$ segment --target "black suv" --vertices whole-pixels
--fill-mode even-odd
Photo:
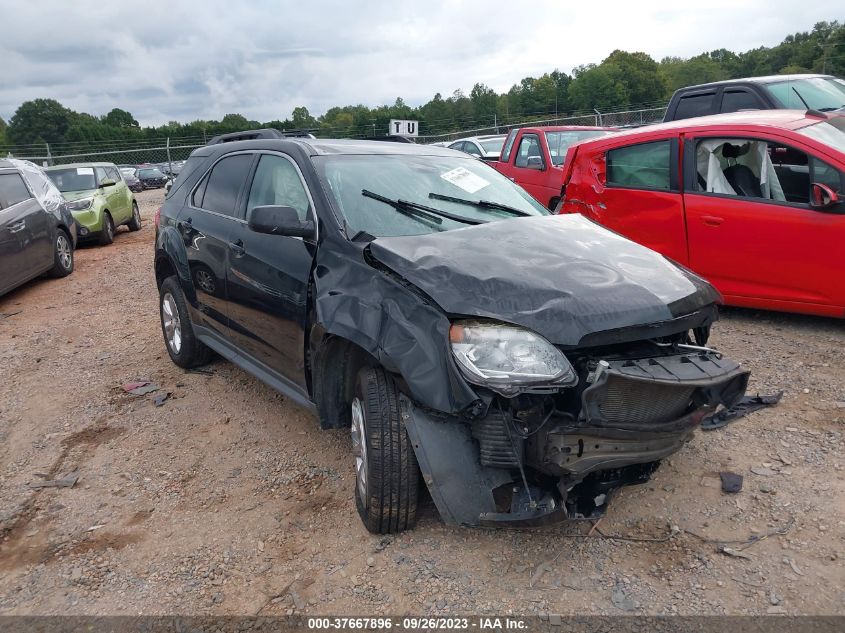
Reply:
[[[845,81],[829,75],[776,75],[772,76],[735,79],[681,88],[673,94],[664,117],[665,122],[715,114],[735,112],[743,110],[790,109],[832,111],[845,107]]]
[[[208,145],[193,152],[157,217],[155,263],[163,335],[172,361],[185,368],[208,362],[213,349],[316,414],[323,428],[350,427],[356,472],[355,501],[366,528],[377,533],[404,530],[415,522],[420,484],[423,480],[445,522],[468,525],[530,525],[603,512],[608,494],[619,486],[646,481],[661,459],[679,449],[708,412],[734,403],[743,395],[749,374],[705,344],[720,296],[708,283],[657,254],[575,215],[553,216],[513,182],[471,156],[441,148],[409,144],[305,139],[260,139]]]

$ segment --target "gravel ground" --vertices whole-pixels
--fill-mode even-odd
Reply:
[[[786,392],[781,403],[713,432],[702,433],[661,467],[649,484],[621,490],[597,528],[583,521],[538,530],[502,531],[445,527],[428,500],[416,530],[390,538],[367,534],[355,513],[352,491],[354,476],[347,432],[321,432],[311,416],[242,371],[219,359],[204,373],[188,373],[172,365],[162,344],[152,266],[153,214],[163,197],[160,190],[137,195],[145,222],[140,233],[119,232],[113,246],[80,248],[75,273],[65,280],[36,280],[0,299],[0,601],[0,614],[499,614],[845,614],[845,457],[845,323],[828,319],[742,310],[725,310],[710,342],[753,370],[752,390]],[[744,475],[743,491],[733,496],[721,493],[718,473],[725,469]],[[136,379],[153,380],[161,390],[144,396],[126,395],[120,385]],[[34,489],[29,485],[78,472],[75,487]],[[154,396],[170,393],[163,406],[155,406]]]

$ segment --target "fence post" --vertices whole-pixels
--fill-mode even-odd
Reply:
[[[168,173],[172,175],[172,169],[170,149],[170,139],[168,135],[166,142],[166,148],[168,164]]]
[[[49,143],[45,142],[47,156],[47,160],[48,166],[52,166],[53,164],[50,148]]]
[[[601,112],[597,111],[599,110],[595,108],[593,110],[596,114],[596,126],[601,126],[602,124],[602,116]]]

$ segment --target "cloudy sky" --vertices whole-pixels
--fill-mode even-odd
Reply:
[[[674,0],[571,2],[560,0],[450,0],[370,0],[363,2],[264,0],[183,0],[160,2],[99,2],[56,0],[0,0],[3,34],[0,38],[0,114],[7,122],[21,101],[41,97],[54,98],[75,110],[100,115],[117,106],[128,110],[145,126],[172,120],[217,119],[232,111],[262,121],[287,118],[295,106],[304,105],[317,116],[333,105],[391,103],[400,95],[412,106],[425,102],[439,91],[446,97],[459,88],[468,93],[475,82],[483,82],[501,92],[523,77],[600,61],[615,49],[646,52],[658,60],[666,55],[688,56],[722,47],[737,51],[779,43],[787,33],[810,29],[817,21],[841,18],[829,0],[710,0],[692,5]]]

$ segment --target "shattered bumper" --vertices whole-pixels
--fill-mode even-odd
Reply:
[[[471,421],[422,409],[405,396],[401,402],[403,420],[413,444],[423,477],[444,521],[450,524],[528,526],[548,524],[574,516],[588,516],[603,511],[608,495],[620,486],[646,482],[661,460],[681,448],[704,417],[721,405],[729,408],[744,395],[749,373],[717,353],[703,351],[637,360],[602,361],[587,379],[588,385],[580,394],[580,412],[554,411],[541,428],[522,436],[500,410],[492,406],[485,417]]]

